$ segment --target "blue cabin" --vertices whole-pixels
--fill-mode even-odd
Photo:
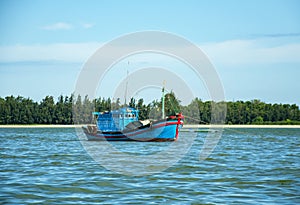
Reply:
[[[139,111],[134,108],[130,107],[124,107],[126,108],[121,108],[117,110],[113,110],[109,112],[93,112],[93,115],[97,116],[97,126],[99,130],[104,131],[120,131],[124,130],[127,125],[132,122],[137,121],[138,121],[138,113]]]

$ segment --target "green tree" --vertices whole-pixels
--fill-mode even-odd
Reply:
[[[56,123],[53,121],[54,117],[54,113],[55,107],[54,100],[52,96],[46,96],[41,102],[39,106],[39,123],[42,124],[47,124]]]
[[[176,114],[180,112],[180,101],[176,98],[175,93],[171,91],[170,93],[165,94],[165,112],[166,116],[176,115]]]
[[[146,106],[144,103],[144,101],[142,97],[141,99],[139,99],[137,104],[136,107],[139,111],[139,118],[140,120],[144,120],[149,118],[150,105]]]
[[[136,107],[136,103],[134,98],[131,98],[129,104],[129,106],[135,108]]]
[[[61,96],[63,95],[59,96],[58,101],[55,106],[54,115],[53,123],[54,122],[56,124],[66,124],[64,109],[65,105],[63,96]]]
[[[185,106],[181,106],[182,113],[184,113],[185,117],[185,123],[190,124],[200,124],[202,123],[202,119],[201,121],[200,117],[198,103],[199,99],[197,98],[195,98],[189,105]]]

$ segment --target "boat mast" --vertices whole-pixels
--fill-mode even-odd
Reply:
[[[124,95],[125,101],[125,105],[127,105],[126,99],[127,97],[127,93],[128,81],[126,82],[125,93],[125,97]]]
[[[163,81],[162,96],[162,119],[165,119],[165,93],[164,95],[165,89],[165,81]]]
[[[125,107],[127,104],[126,105],[127,101],[126,103],[127,98],[127,94],[128,90],[127,92],[128,88],[128,76],[129,72],[127,68],[127,72],[126,81],[125,92],[124,96],[125,100],[124,99],[125,103]],[[129,62],[128,60],[128,64],[129,66]]]

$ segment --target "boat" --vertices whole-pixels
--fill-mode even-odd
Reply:
[[[93,114],[97,119],[96,125],[88,125],[83,127],[83,130],[89,141],[90,140],[96,140],[119,141],[157,141],[161,142],[166,141],[176,141],[178,138],[180,129],[182,128],[184,116],[180,113],[173,116],[169,116],[164,119],[158,120],[139,120],[139,110],[132,107],[124,107],[119,109],[105,112],[93,112]]]
[[[178,138],[180,129],[183,127],[183,123],[184,117],[181,113],[171,116],[165,117],[165,89],[163,85],[162,90],[162,115],[160,120],[139,120],[139,110],[132,107],[125,107],[110,111],[102,112],[93,112],[93,114],[97,120],[96,125],[88,125],[83,127],[83,130],[89,141],[90,140],[96,140],[119,141],[176,141]],[[125,97],[127,92],[127,85],[125,90]],[[126,103],[126,97],[125,99],[125,105]]]

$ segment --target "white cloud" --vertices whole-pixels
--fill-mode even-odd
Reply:
[[[96,49],[100,47],[100,43],[96,43],[91,42],[91,43],[64,43],[45,45],[24,45],[8,46],[4,46],[0,47],[0,62],[10,63],[11,62],[34,61],[53,61],[76,62],[83,62],[87,60],[96,50]]]
[[[269,44],[271,43],[260,40],[231,40],[233,41],[228,41],[216,43],[207,43],[199,46],[207,55],[213,64],[217,64],[218,66],[229,65],[241,66],[246,65],[251,65],[265,63],[269,64],[272,63],[300,63],[300,43],[283,43]],[[0,46],[0,62],[38,61],[49,61],[54,60],[70,62],[83,62],[101,46],[101,43],[95,42],[89,42],[87,43],[64,43],[44,45],[27,45],[5,46]]]
[[[260,40],[236,40],[228,41],[217,43],[211,43],[200,46],[200,47],[209,57],[212,61],[214,63],[230,65],[261,64],[259,63],[300,63],[300,43],[282,43],[282,44],[259,39]]]
[[[84,29],[88,29],[94,27],[94,24],[92,23],[83,23],[81,24]]]
[[[47,30],[69,30],[73,28],[73,26],[71,24],[63,22],[59,22],[49,25],[43,26],[42,29]]]
[[[52,24],[41,27],[44,30],[69,30],[75,28],[75,26],[71,24],[64,22],[58,22],[53,24]],[[86,22],[84,23],[80,23],[77,28],[81,28],[88,29],[94,27],[95,24],[91,23],[86,23]]]

